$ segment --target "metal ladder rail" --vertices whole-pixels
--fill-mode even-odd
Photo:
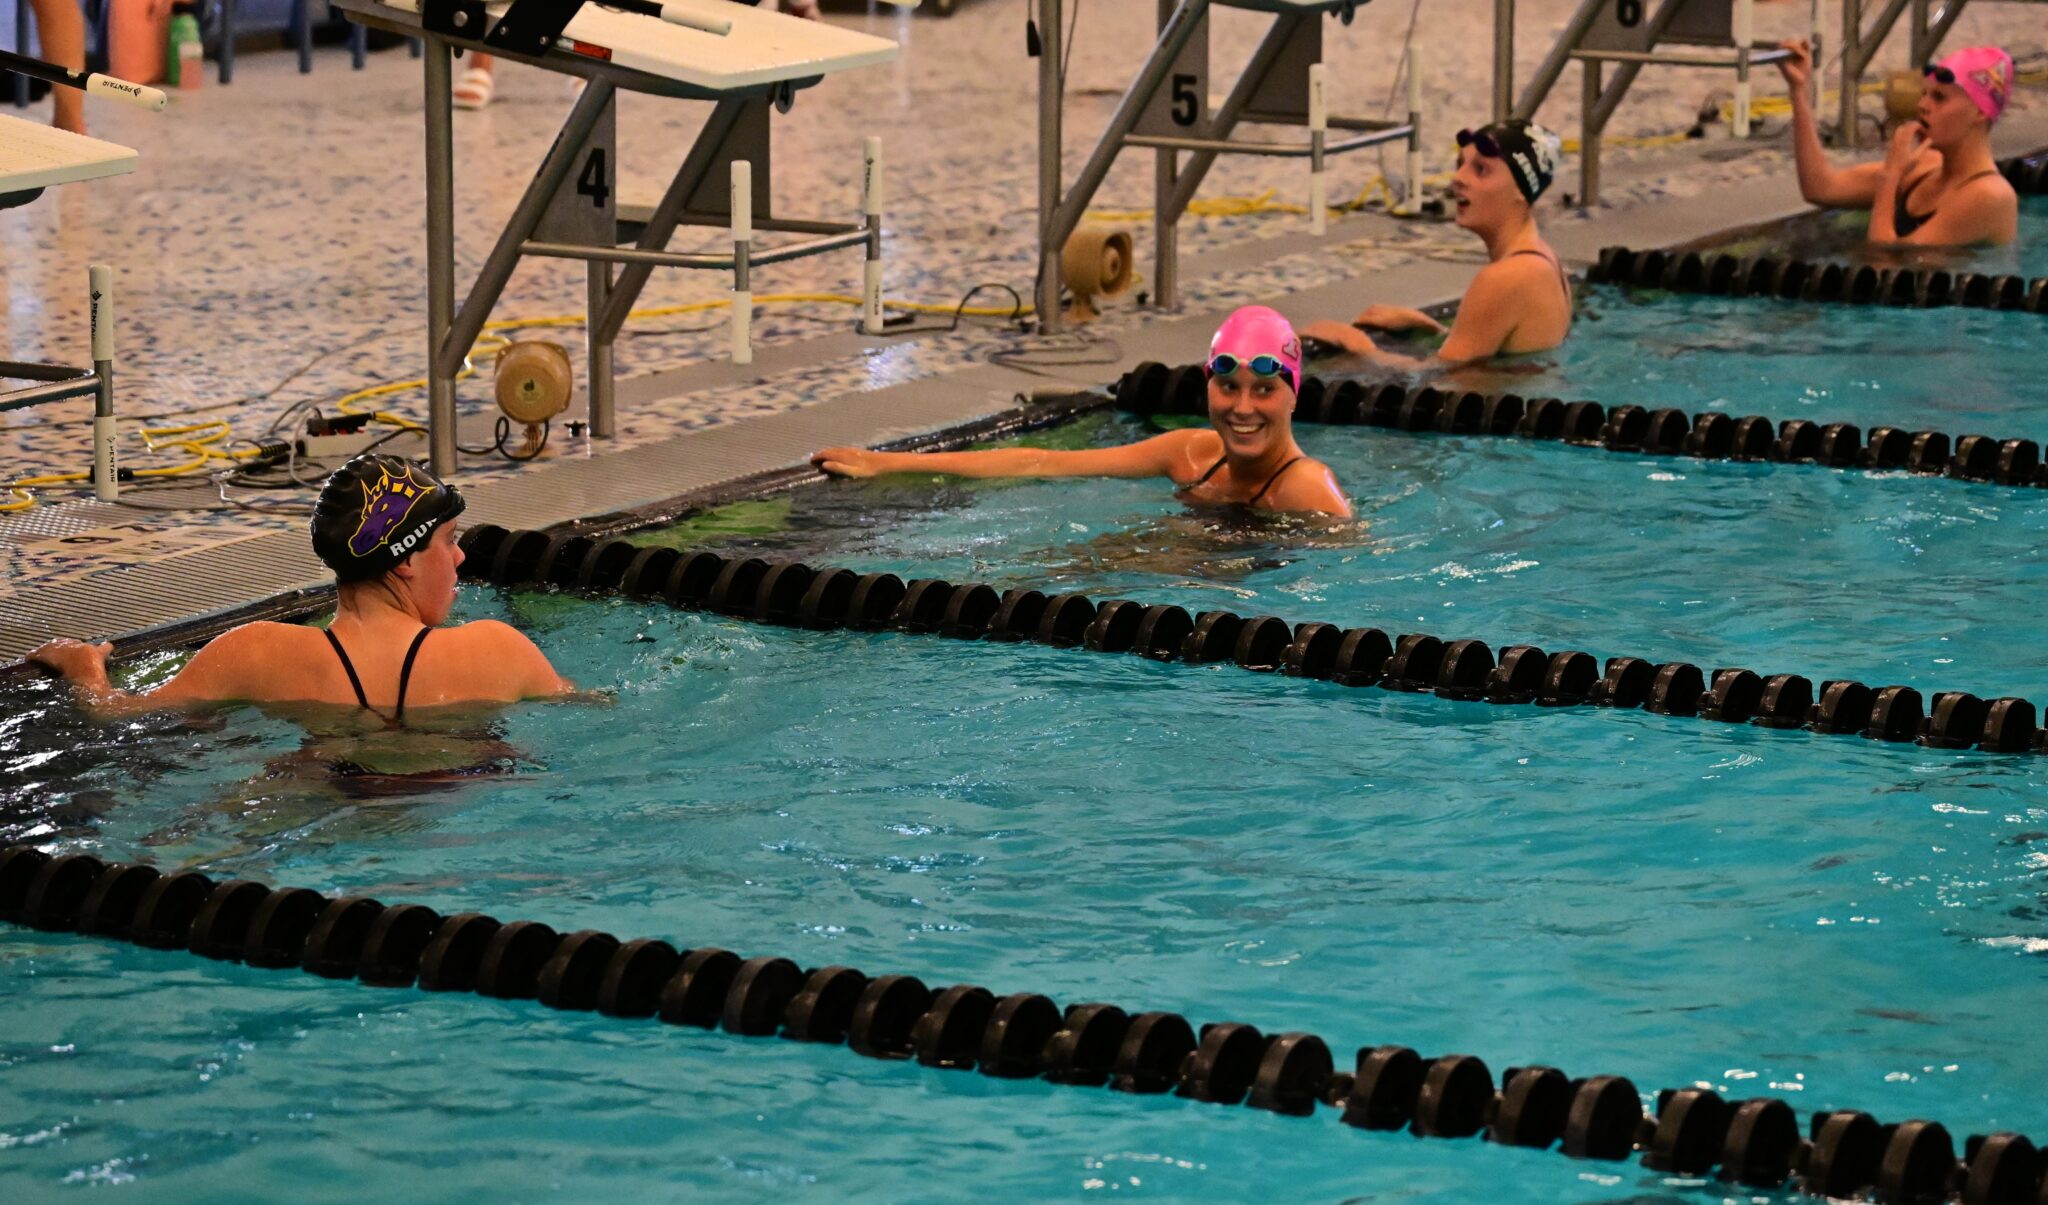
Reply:
[[[1494,112],[1531,120],[1572,61],[1581,62],[1585,72],[1581,109],[1581,204],[1595,204],[1599,189],[1599,139],[1643,66],[1662,65],[1732,69],[1737,75],[1737,102],[1733,133],[1740,138],[1748,135],[1748,87],[1752,68],[1784,59],[1787,52],[1754,41],[1751,0],[1734,0],[1731,59],[1699,53],[1587,50],[1582,46],[1603,11],[1616,0],[1582,0],[1518,100],[1507,108],[1512,89],[1514,0],[1496,0]],[[1684,4],[1684,0],[1665,0],[1647,22],[1647,42],[1653,49],[1661,42]],[[1602,81],[1607,62],[1618,67],[1612,81]],[[1819,0],[1811,0],[1810,7],[1817,36]],[[1815,59],[1820,58],[1819,36],[1814,37]],[[1818,94],[1818,71],[1812,85]]]

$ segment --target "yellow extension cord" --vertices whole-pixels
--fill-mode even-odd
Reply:
[[[148,451],[183,450],[195,458],[183,465],[133,470],[135,477],[170,477],[197,473],[217,461],[237,462],[260,454],[260,449],[223,450],[233,429],[225,419],[187,425],[144,429],[141,433]],[[1186,212],[1196,217],[1223,218],[1275,213],[1306,215],[1307,206],[1275,201],[1276,188],[1254,196],[1231,196],[1194,200]],[[583,325],[585,314],[487,322],[456,378],[463,381],[477,374],[471,356],[497,351],[511,342],[496,331]],[[86,481],[91,474],[80,471],[19,478],[0,488],[14,499],[0,504],[0,513],[25,511],[37,504],[31,488]],[[359,414],[363,402],[425,387],[425,377],[368,387],[343,396],[335,405],[343,414]],[[860,297],[831,293],[794,293],[757,296],[755,305],[826,304],[861,305]],[[1391,208],[1398,202],[1383,174],[1370,180],[1352,200],[1330,206],[1332,213],[1360,211],[1377,196]],[[729,298],[633,311],[628,317],[639,319],[706,312],[730,307]],[[1645,148],[1679,145],[1691,139],[1687,131],[1658,135],[1604,138],[1606,145]],[[1789,97],[1772,97],[1751,100],[1751,117],[1781,116],[1791,111]],[[1150,221],[1153,210],[1096,211],[1087,214],[1092,221]],[[886,308],[903,312],[953,314],[956,307],[929,303],[886,302]],[[390,411],[373,410],[372,419],[405,429],[425,430],[420,423]],[[1014,311],[999,307],[969,307],[956,311],[966,317],[1011,317]],[[2048,84],[2048,69],[2017,73],[2017,84]],[[1860,96],[1881,93],[1886,85],[1875,81],[1859,86]],[[1441,185],[1450,179],[1450,172],[1424,176],[1423,185]],[[1733,123],[1733,99],[1720,102],[1721,120]],[[1824,108],[1839,97],[1838,91],[1824,92],[1819,107]],[[1563,140],[1565,153],[1579,153],[1580,141]],[[1032,313],[1028,305],[1014,312],[1019,315]],[[158,443],[158,437],[184,435]]]

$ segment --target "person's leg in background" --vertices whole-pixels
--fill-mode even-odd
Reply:
[[[472,52],[464,57],[465,67],[457,76],[451,90],[452,104],[459,109],[474,110],[483,108],[490,103],[494,94],[494,56]]]
[[[57,65],[77,70],[84,70],[86,27],[79,0],[29,0],[36,20],[40,57]],[[59,86],[52,88],[53,112],[52,124],[58,128],[81,134],[85,132],[83,94],[77,89]]]

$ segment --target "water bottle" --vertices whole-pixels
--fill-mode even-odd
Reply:
[[[197,89],[203,81],[203,48],[195,7],[189,0],[180,0],[172,6],[172,15],[168,28],[167,82],[182,89]]]

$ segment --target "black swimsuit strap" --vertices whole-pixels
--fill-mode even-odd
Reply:
[[[1305,456],[1296,456],[1286,462],[1270,476],[1261,488],[1247,501],[1246,505],[1255,505],[1281,476],[1292,467],[1303,460]]]
[[[366,710],[371,710],[356,670],[339,640],[331,630],[323,630],[346,673],[360,706]]]
[[[1908,198],[1923,183],[1940,175],[1937,169],[1919,177],[1910,183],[1902,185],[1895,195],[1894,230],[1895,237],[1906,237],[1917,231],[1935,216],[1939,205],[1923,214],[1913,214],[1908,205]],[[1948,192],[1984,177],[2003,174],[1998,168],[1984,170],[1956,182]]]
[[[1227,454],[1222,456],[1189,487],[1197,486],[1207,481],[1226,462]]]
[[[402,721],[409,681],[417,654],[431,629],[423,626],[410,645],[403,663],[399,685],[396,710],[392,718],[394,723]]]

